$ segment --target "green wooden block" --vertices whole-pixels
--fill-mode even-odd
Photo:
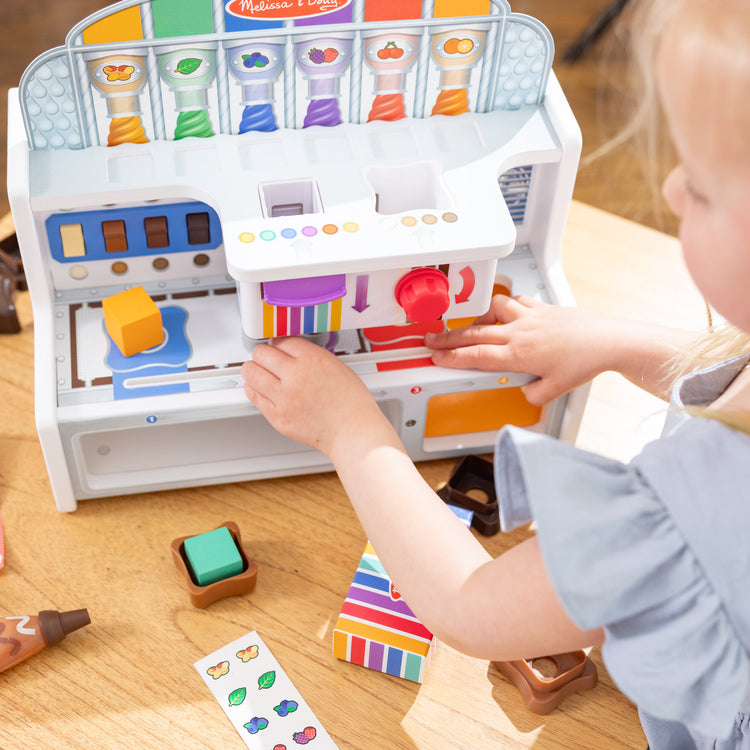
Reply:
[[[243,569],[243,560],[231,533],[226,527],[221,527],[208,532],[186,539],[184,543],[184,551],[197,585],[205,586],[231,577],[240,574]]]

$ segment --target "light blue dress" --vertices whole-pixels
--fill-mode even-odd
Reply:
[[[662,437],[648,445],[628,464],[597,456],[551,438],[510,427],[501,431],[496,445],[495,477],[504,531],[536,519],[544,563],[562,603],[572,620],[582,629],[605,628],[606,638],[601,654],[614,681],[638,707],[651,750],[750,750],[750,436],[710,419],[689,417],[680,407],[709,404],[723,392],[750,360],[750,353],[688,376],[676,385]]]

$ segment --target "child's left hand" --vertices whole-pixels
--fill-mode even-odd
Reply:
[[[359,436],[365,434],[378,422],[387,421],[360,378],[347,366],[326,350],[302,338],[290,337],[271,340],[268,344],[260,344],[253,350],[253,359],[242,366],[242,375],[245,380],[245,392],[248,398],[278,431],[287,436],[321,451],[333,459],[335,454],[340,453]]]

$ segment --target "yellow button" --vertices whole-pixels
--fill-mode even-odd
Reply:
[[[347,222],[343,224],[343,229],[347,232],[354,232],[358,231],[359,227],[357,223],[353,222]]]
[[[402,218],[402,224],[408,227],[415,226],[417,222],[417,221],[414,217],[410,216],[406,216]]]
[[[69,273],[72,279],[80,280],[85,279],[88,275],[88,271],[86,267],[81,265],[75,265],[70,268]]]
[[[244,232],[239,235],[239,240],[244,243],[250,243],[254,241],[255,237],[252,233],[248,232]]]

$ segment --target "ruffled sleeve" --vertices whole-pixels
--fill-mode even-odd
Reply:
[[[680,497],[680,483],[674,481],[676,496],[665,504],[659,479],[687,469],[668,464],[676,446],[658,441],[644,461],[627,465],[591,454],[553,439],[516,428],[505,428],[498,437],[495,459],[495,477],[504,531],[534,519],[545,565],[563,606],[576,624],[583,629],[603,627],[607,636],[602,651],[608,670],[622,691],[643,709],[657,717],[681,722],[709,735],[723,737],[730,731],[750,678],[744,618],[750,623],[750,606],[725,600],[740,594],[740,577],[736,587],[717,587],[710,571],[731,564],[744,565],[744,551],[739,559],[730,551],[720,560],[705,560],[706,549],[696,550],[687,531],[675,519],[669,503],[690,502],[691,496]],[[746,566],[741,577],[742,598],[748,601]]]

